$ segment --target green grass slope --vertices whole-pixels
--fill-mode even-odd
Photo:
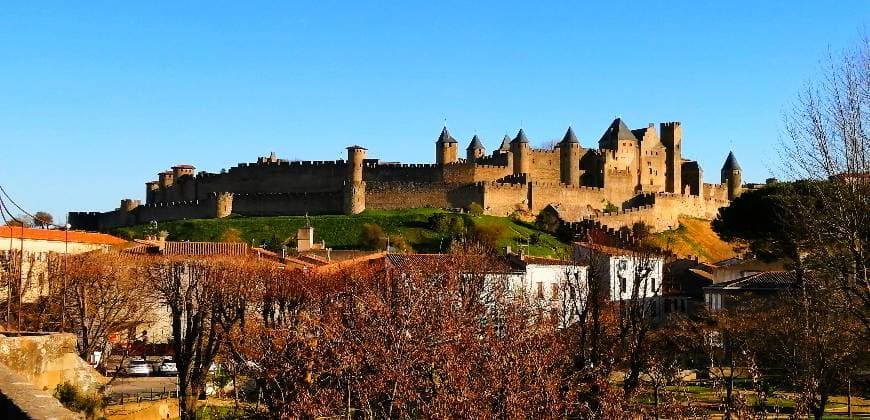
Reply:
[[[337,249],[353,249],[361,247],[361,232],[363,224],[377,224],[389,235],[400,235],[417,252],[436,252],[445,250],[451,239],[445,235],[430,229],[428,219],[437,213],[448,213],[438,209],[421,208],[389,211],[369,210],[357,215],[334,215],[312,216],[308,218],[315,229],[316,241],[324,240],[328,246]],[[168,231],[170,240],[187,241],[221,241],[233,239],[259,245],[284,243],[294,238],[298,228],[305,226],[306,218],[301,216],[250,217],[233,216],[223,219],[206,219],[184,220],[159,223],[157,230]],[[568,246],[546,232],[540,231],[533,225],[504,217],[463,215],[466,227],[470,232],[477,226],[486,226],[503,233],[497,243],[499,247],[510,246],[514,249],[527,249],[530,255],[545,256],[567,256]],[[130,239],[145,237],[149,229],[147,224],[114,229],[111,233]]]

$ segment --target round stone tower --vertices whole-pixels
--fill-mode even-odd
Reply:
[[[510,148],[513,155],[513,174],[530,174],[531,156],[531,150],[529,142],[522,128],[520,129],[516,137],[510,142]]]
[[[215,203],[215,207],[214,209],[216,218],[222,218],[230,216],[232,214],[233,204],[233,193],[227,192],[220,192],[214,194]]]
[[[363,166],[366,155],[367,149],[357,145],[348,147],[347,172],[343,188],[343,209],[345,214],[357,214],[365,210],[365,183],[363,180]]]
[[[445,125],[436,143],[436,163],[441,165],[456,162],[458,159],[458,143],[450,134]]]
[[[466,150],[467,154],[467,160],[470,162],[475,162],[479,158],[485,156],[485,149],[483,145],[478,136],[475,134]]]
[[[560,150],[560,177],[562,183],[572,186],[580,186],[580,142],[570,126],[558,146]]]
[[[146,183],[146,203],[149,204],[155,203],[158,199],[159,191],[160,187],[158,181],[150,181]]]
[[[174,176],[173,172],[169,171],[165,171],[158,174],[159,186],[163,188],[166,188],[174,184]]]
[[[726,186],[728,200],[732,200],[738,196],[739,196],[742,191],[742,171],[732,151],[729,153],[721,170],[721,183]]]

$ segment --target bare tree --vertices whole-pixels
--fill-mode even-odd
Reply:
[[[825,203],[818,216],[807,221],[815,233],[812,253],[825,256],[829,263],[824,267],[816,267],[837,279],[847,298],[848,310],[858,318],[870,333],[870,255],[870,232],[867,228],[870,224],[870,139],[867,134],[870,123],[870,40],[865,36],[857,47],[838,56],[829,54],[821,79],[807,84],[791,111],[785,116],[786,136],[781,146],[784,173],[793,177],[828,181],[818,193]]]
[[[150,320],[155,303],[139,277],[138,262],[130,256],[115,252],[94,251],[89,253],[59,257],[67,259],[59,264],[55,264],[51,274],[64,276],[64,287],[52,287],[48,297],[52,304],[60,306],[67,324],[78,336],[78,351],[81,357],[86,359],[95,351],[101,351],[108,357],[108,340],[110,335],[127,331]]]
[[[45,211],[39,211],[34,214],[33,221],[35,226],[44,228],[49,226],[53,224],[54,220],[53,216],[49,213]]]
[[[229,335],[243,322],[249,305],[260,300],[255,260],[245,259],[221,259],[199,260],[166,258],[149,264],[146,269],[146,275],[156,297],[169,308],[171,318],[173,343],[180,391],[179,402],[182,419],[195,419],[197,400],[204,391],[209,370]]]

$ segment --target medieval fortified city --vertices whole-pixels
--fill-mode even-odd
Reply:
[[[504,3],[201,3],[38,4],[12,1],[0,15],[0,49],[5,52],[0,81],[0,316],[0,419],[841,419],[870,417],[870,2],[847,0],[825,3]]]

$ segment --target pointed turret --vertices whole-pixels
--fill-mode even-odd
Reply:
[[[559,144],[579,144],[579,141],[572,128],[572,127],[569,126],[562,140]]]
[[[526,136],[523,129],[520,129],[517,134],[515,138],[511,141],[511,144],[518,143],[522,143],[526,144],[530,143]]]
[[[500,146],[497,151],[506,152],[510,151],[510,146],[511,138],[506,134],[504,137]]]
[[[436,143],[457,143],[457,142],[451,135],[448,130],[446,126],[444,126],[440,134]]]
[[[479,149],[483,149],[484,147],[479,138],[478,135],[475,134],[471,140],[471,141],[467,149],[468,150]]]
[[[741,168],[737,161],[735,155],[734,157],[733,151],[729,151],[729,153],[723,165],[722,170],[723,172],[727,170],[728,171],[736,170],[740,172]]]
[[[458,159],[458,143],[451,135],[445,126],[444,126],[436,142],[436,162],[439,164],[444,164],[456,162]]]
[[[742,191],[742,171],[733,153],[734,152],[729,152],[721,170],[721,183],[726,187],[728,199],[732,200],[739,196]]]
[[[523,129],[520,129],[514,139],[510,143],[510,147],[513,157],[513,174],[530,174],[531,152],[529,141],[525,134]]]
[[[485,155],[485,149],[483,145],[478,136],[475,134],[472,139],[467,149],[467,159],[469,162],[473,162],[477,159]]]
[[[570,126],[558,146],[560,155],[560,179],[562,183],[573,186],[580,186],[580,180],[579,168],[580,164],[580,143],[572,128]]]

